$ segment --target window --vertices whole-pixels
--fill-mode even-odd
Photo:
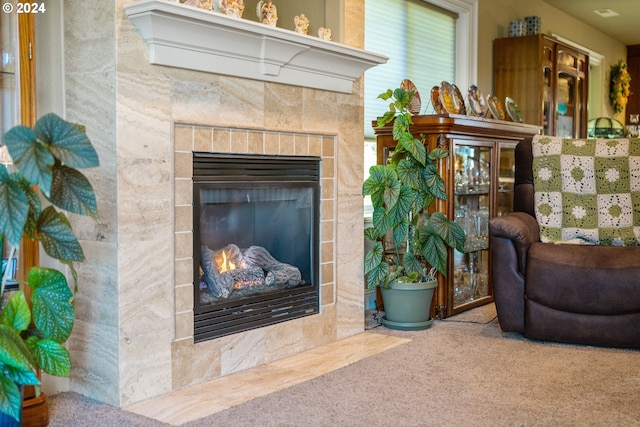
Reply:
[[[397,88],[405,77],[412,80],[420,92],[422,101],[422,114],[433,114],[434,110],[429,101],[430,89],[444,80],[455,83],[461,88],[465,88],[476,80],[477,56],[476,36],[477,32],[477,0],[365,0],[365,49],[387,55],[390,59],[387,64],[374,67],[365,73],[364,86],[365,177],[371,165],[376,165],[376,152],[375,137],[371,123],[386,107],[386,103],[376,97],[388,88]],[[370,211],[370,203],[365,199],[365,217]]]

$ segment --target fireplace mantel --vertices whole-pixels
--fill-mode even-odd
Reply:
[[[149,63],[213,73],[339,92],[352,93],[352,84],[364,71],[389,60],[386,56],[282,29],[243,19],[239,19],[166,0],[142,0],[125,5],[125,12],[149,46]]]

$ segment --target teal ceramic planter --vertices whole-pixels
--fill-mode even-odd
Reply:
[[[438,284],[436,279],[430,281],[417,283],[403,283],[393,282],[390,284],[391,288],[380,287],[382,295],[385,314],[382,319],[383,324],[390,329],[407,330],[418,330],[430,328],[434,320],[430,316],[430,311],[432,299],[435,289]]]

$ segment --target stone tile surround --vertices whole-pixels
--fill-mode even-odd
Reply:
[[[100,156],[101,167],[88,172],[98,200],[101,222],[73,217],[87,261],[76,265],[80,290],[76,296],[76,323],[68,344],[73,368],[66,389],[112,405],[126,406],[236,372],[257,367],[361,333],[364,329],[363,243],[362,234],[363,107],[361,78],[354,82],[352,93],[338,93],[154,65],[149,63],[148,46],[123,11],[124,5],[137,0],[118,0],[114,2],[65,2],[60,15],[42,15],[55,27],[64,19],[64,47],[49,53],[64,58],[65,118],[85,125]],[[321,155],[323,159],[322,232],[322,256],[323,262],[321,313],[197,344],[192,339],[193,308],[191,249],[191,181],[186,174],[177,179],[175,171],[191,171],[191,151],[195,149],[252,153]],[[364,1],[349,0],[340,6],[344,19],[344,44],[356,47],[364,46],[363,31]]]
[[[190,354],[200,353],[195,348],[209,346],[193,344],[194,325],[193,300],[193,253],[192,232],[193,228],[192,195],[192,151],[217,152],[225,153],[318,156],[322,159],[321,176],[320,273],[321,311],[325,311],[336,302],[335,224],[336,212],[336,136],[310,133],[301,133],[175,123],[174,128],[174,234],[175,238],[174,279],[175,310],[174,325],[174,333],[175,347],[184,350],[186,342],[191,347]],[[189,365],[177,358],[174,362],[174,368],[181,372]],[[186,377],[181,374],[173,377],[182,387]],[[198,374],[194,372],[185,376],[195,381]],[[271,360],[272,356],[265,354],[266,360]],[[275,328],[288,328],[277,324]],[[231,364],[243,363],[239,359]]]

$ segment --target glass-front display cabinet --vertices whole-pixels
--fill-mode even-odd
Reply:
[[[540,132],[540,127],[504,121],[458,115],[413,116],[412,132],[417,139],[423,137],[429,149],[439,146],[449,149],[449,157],[439,163],[439,170],[445,181],[448,199],[435,204],[437,209],[456,221],[465,230],[466,242],[463,253],[450,248],[447,276],[440,275],[432,312],[433,317],[444,318],[493,301],[488,224],[491,218],[511,212],[513,208],[514,170],[514,153],[517,143]],[[378,163],[384,163],[395,145],[391,133],[391,127],[376,128],[378,155]]]
[[[526,36],[501,38],[494,40],[494,60],[493,71],[494,93],[502,102],[507,97],[513,98],[522,112],[524,122],[542,127],[542,134],[575,138],[587,136],[587,116],[589,61],[588,54],[542,34]]]

